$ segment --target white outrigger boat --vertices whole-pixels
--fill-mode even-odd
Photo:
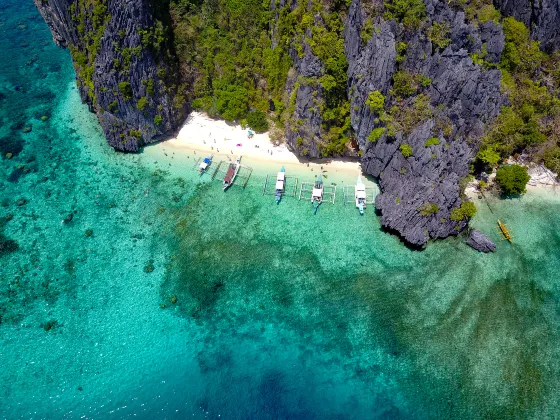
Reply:
[[[213,155],[210,156],[203,159],[199,166],[199,174],[201,175],[205,173],[212,162]]]
[[[360,214],[363,215],[367,200],[366,192],[366,188],[362,181],[361,176],[359,175],[357,180],[357,184],[355,186],[355,198],[356,206],[359,210]]]
[[[314,214],[316,214],[319,207],[322,202],[323,198],[323,192],[324,188],[323,187],[322,176],[318,175],[313,188],[311,201],[312,201],[314,209]]]
[[[285,169],[283,165],[281,169],[277,174],[275,190],[276,203],[279,204],[284,193],[285,183]]]
[[[224,191],[228,189],[233,183],[239,171],[240,167],[241,156],[239,156],[235,162],[230,163],[227,171],[223,181],[223,189]]]

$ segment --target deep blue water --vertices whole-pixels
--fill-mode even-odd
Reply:
[[[516,246],[499,241],[497,254],[475,254],[460,238],[437,242],[421,252],[407,250],[396,237],[381,231],[377,218],[370,212],[363,218],[341,205],[323,206],[314,218],[309,204],[287,199],[275,207],[272,197],[260,195],[264,173],[256,170],[246,190],[233,189],[224,194],[218,184],[197,176],[191,166],[195,156],[161,144],[136,155],[119,155],[107,147],[95,119],[79,101],[69,54],[53,45],[50,34],[31,1],[1,0],[0,9],[0,204],[0,366],[0,415],[4,418],[217,418],[232,419],[303,418],[420,418],[557,418],[559,411],[559,350],[560,197],[554,192],[530,192],[520,200],[502,201],[476,202],[479,211],[472,224],[492,234],[497,215],[508,223],[516,235]],[[332,181],[349,181],[335,173]]]

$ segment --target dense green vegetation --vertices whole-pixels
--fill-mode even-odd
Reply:
[[[500,187],[503,194],[506,195],[516,195],[525,193],[526,185],[530,178],[525,167],[518,165],[507,165],[499,168],[496,174],[496,181]]]
[[[559,142],[560,138],[560,101],[558,97],[560,89],[560,57],[559,53],[550,56],[541,51],[538,42],[531,40],[528,28],[522,23],[510,17],[502,19],[505,38],[505,44],[500,64],[502,75],[502,91],[509,99],[511,105],[503,107],[499,116],[489,128],[477,157],[483,163],[494,165],[507,156],[527,150],[538,159],[542,159],[547,166],[555,171],[560,170],[559,162],[557,158],[560,154]]]
[[[104,0],[78,0],[70,5],[69,12],[72,18],[77,24],[78,32],[82,38],[84,49],[74,45],[69,45],[69,49],[73,58],[77,73],[82,83],[94,105],[97,104],[93,80],[94,67],[95,59],[101,47],[101,39],[105,32],[105,26],[111,17],[108,13],[106,5]]]
[[[384,109],[385,97],[380,91],[376,90],[371,92],[366,100],[366,105],[368,105],[372,114],[377,114],[381,113]]]
[[[269,4],[254,0],[219,0],[215,2],[193,2],[186,0],[172,0],[170,9],[174,27],[175,45],[185,75],[194,85],[194,96],[193,107],[208,112],[210,116],[221,117],[229,121],[247,118],[250,108],[267,113],[270,109],[270,101],[275,106],[278,117],[283,110],[282,95],[288,71],[292,63],[287,53],[286,44],[292,35],[289,23],[279,34],[281,41],[278,46],[273,46],[268,32],[273,14],[269,9]],[[282,11],[284,20],[286,20],[286,11]],[[291,17],[295,25],[295,17]]]
[[[283,129],[287,126],[298,135],[298,146],[303,154],[308,138],[299,132],[306,123],[294,117],[295,105],[299,88],[305,86],[312,87],[315,112],[319,112],[322,120],[319,150],[325,156],[342,153],[347,149],[350,138],[350,107],[347,95],[347,66],[343,38],[343,19],[347,6],[345,2],[328,3],[317,1],[302,3],[292,10],[288,6],[270,11],[270,3],[256,0],[226,0],[206,1],[172,0],[170,8],[174,28],[175,44],[184,75],[193,85],[193,107],[207,112],[210,116],[223,118],[229,121],[245,121],[257,131],[266,129],[269,125],[262,117],[267,116],[276,127]],[[290,93],[285,91],[288,73],[293,64],[289,54],[292,48],[302,58],[306,47],[323,62],[324,74],[319,77],[301,78],[296,80]]]

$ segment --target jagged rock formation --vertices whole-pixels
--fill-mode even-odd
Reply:
[[[114,0],[33,0],[50,28],[56,44],[71,51],[81,97],[97,115],[109,144],[117,150],[133,152],[138,151],[142,145],[156,141],[175,130],[185,114],[187,105],[180,93],[177,64],[173,57],[172,44],[164,24],[168,18],[165,7],[156,7],[155,1],[129,0],[125,2]]]
[[[381,193],[376,200],[376,206],[381,212],[382,225],[398,232],[409,243],[422,246],[431,238],[442,238],[459,232],[467,225],[465,220],[457,222],[450,219],[450,211],[461,203],[461,180],[468,175],[469,165],[477,151],[477,140],[483,132],[484,122],[497,115],[502,101],[500,93],[500,72],[496,70],[484,70],[471,59],[470,55],[481,48],[484,41],[488,52],[487,61],[498,62],[504,42],[500,27],[490,21],[477,27],[467,22],[462,11],[451,10],[446,3],[426,0],[429,19],[433,22],[449,22],[451,43],[443,50],[435,46],[427,37],[415,32],[404,33],[396,23],[379,20],[370,40],[364,46],[360,38],[365,19],[365,13],[359,0],[354,0],[350,8],[345,40],[349,67],[349,88],[351,103],[352,126],[363,154],[362,163],[367,172],[379,178]],[[421,74],[430,79],[431,84],[423,89],[432,110],[406,133],[398,132],[392,138],[384,134],[375,142],[368,141],[367,136],[375,128],[383,125],[365,104],[369,93],[376,90],[387,96],[388,108],[397,103],[391,91],[392,78],[398,68],[413,74]],[[401,63],[397,63],[395,42],[398,36],[407,43],[406,57]],[[412,155],[406,158],[399,148],[405,143],[412,148]],[[399,107],[414,107],[414,98],[398,102]],[[439,144],[426,147],[427,139],[436,137]]]
[[[495,252],[496,246],[485,234],[477,230],[472,230],[466,243],[473,248],[481,252],[487,253],[491,252]]]
[[[560,42],[560,0],[542,0],[538,1],[516,0],[493,0],[497,9],[507,16],[512,16],[517,20],[523,22],[531,31],[534,38],[540,41],[543,49],[550,52],[558,49]]]
[[[322,130],[321,125],[323,121],[317,103],[319,99],[323,100],[323,87],[319,84],[298,82],[299,75],[305,80],[309,78],[318,78],[324,75],[324,66],[320,59],[313,54],[308,43],[303,41],[303,54],[301,58],[295,49],[291,48],[290,55],[294,63],[294,71],[292,77],[287,80],[287,89],[294,104],[293,111],[286,132],[286,141],[289,146],[300,154],[313,158],[322,157],[318,146],[321,141]]]

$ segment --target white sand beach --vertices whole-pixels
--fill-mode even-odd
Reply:
[[[200,112],[192,112],[176,137],[163,143],[162,146],[169,147],[178,150],[182,149],[200,151],[217,156],[226,156],[232,159],[242,154],[244,161],[248,160],[260,166],[268,166],[273,163],[287,165],[295,167],[306,167],[319,169],[328,167],[329,170],[358,174],[361,170],[358,160],[342,159],[326,159],[309,162],[299,158],[287,148],[285,144],[274,145],[268,133],[256,134],[249,138],[249,129],[244,129],[239,125],[229,124],[222,120],[215,120]]]

